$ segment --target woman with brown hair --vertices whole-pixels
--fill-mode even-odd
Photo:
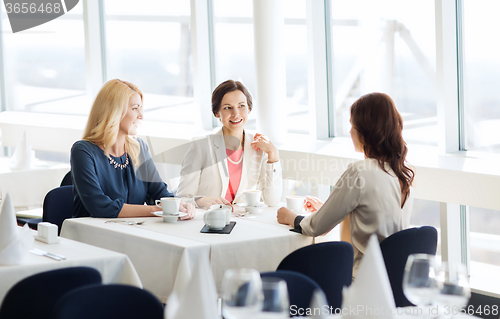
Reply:
[[[221,121],[222,125],[215,133],[193,141],[183,160],[180,181],[177,193],[185,202],[192,203],[198,207],[208,208],[214,204],[226,204],[244,202],[243,192],[247,190],[258,189],[262,191],[262,196],[265,203],[270,206],[274,206],[279,202],[282,192],[282,177],[278,151],[267,136],[259,133],[253,134],[245,131],[244,127],[253,108],[252,98],[246,87],[239,81],[227,80],[219,85],[212,93],[212,111],[215,117]]]
[[[370,236],[375,233],[380,241],[398,231],[408,228],[412,205],[411,185],[414,178],[414,171],[406,164],[407,146],[402,137],[403,121],[392,100],[388,95],[381,93],[372,93],[360,97],[351,107],[351,137],[356,151],[364,153],[365,159],[351,164],[338,181],[325,204],[313,197],[308,197],[304,207],[316,212],[307,217],[298,216],[285,207],[278,210],[278,222],[292,226],[297,231],[308,236],[318,236],[326,233],[342,221],[347,223],[347,231],[341,231],[341,239],[352,242],[354,253],[353,277],[363,255]]]

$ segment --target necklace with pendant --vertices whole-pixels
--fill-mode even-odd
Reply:
[[[110,159],[109,164],[114,166],[115,169],[119,168],[123,170],[123,169],[127,167],[129,163],[129,159],[127,153],[125,153],[126,157],[126,160],[124,164],[121,164],[117,163],[114,159],[110,157]]]

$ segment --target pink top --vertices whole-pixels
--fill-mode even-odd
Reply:
[[[229,183],[227,191],[225,197],[225,199],[232,203],[234,199],[240,183],[243,163],[242,160],[243,153],[243,149],[235,150],[237,151],[226,149],[226,153],[228,157],[227,161],[229,173]],[[232,161],[239,164],[234,164],[230,161]]]

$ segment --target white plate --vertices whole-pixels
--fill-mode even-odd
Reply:
[[[155,215],[161,217],[163,217],[163,212],[161,211],[156,211],[152,213]],[[179,216],[178,214],[177,217],[183,217],[187,215],[187,213],[183,212],[179,212]]]

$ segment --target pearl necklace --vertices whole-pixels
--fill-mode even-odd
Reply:
[[[240,164],[243,158],[243,152],[242,152],[239,160],[238,161],[234,161],[228,156],[227,155],[227,160],[233,164],[237,165]]]
[[[123,170],[123,169],[127,167],[129,163],[129,159],[127,153],[125,153],[126,157],[126,160],[124,164],[121,164],[117,163],[114,159],[110,157],[110,159],[109,164],[114,166],[115,169],[119,168]]]

